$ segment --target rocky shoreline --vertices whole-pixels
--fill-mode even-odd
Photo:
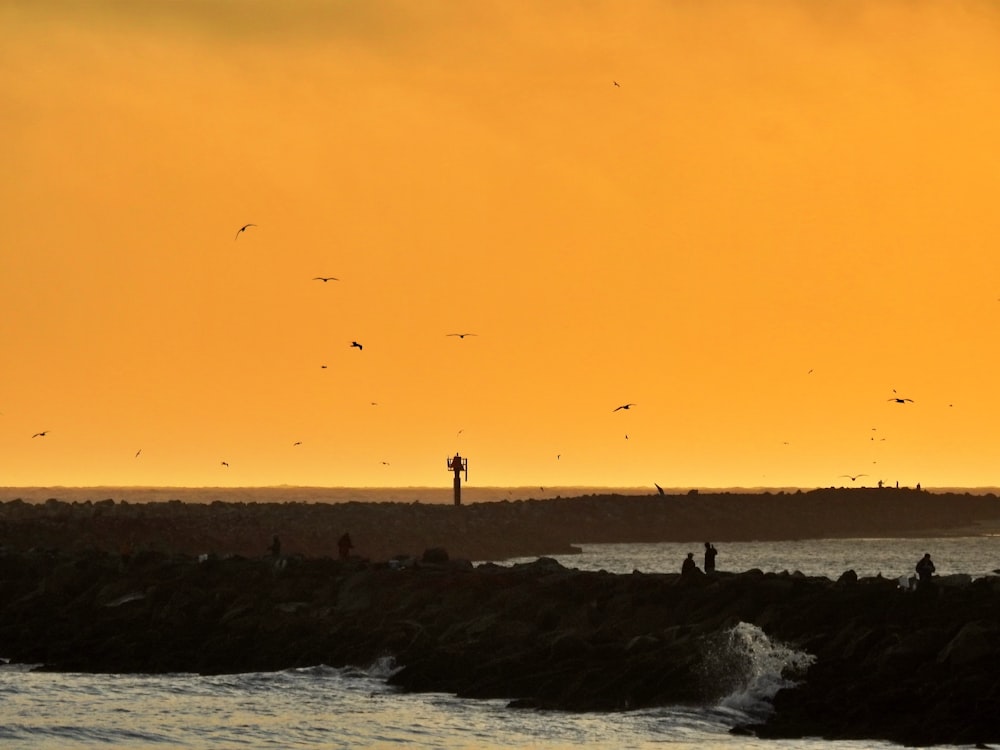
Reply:
[[[997,498],[895,491],[761,496],[599,497],[454,507],[386,504],[303,505],[62,503],[0,503],[0,657],[57,671],[226,673],[276,670],[320,664],[365,666],[390,655],[401,668],[391,680],[403,690],[451,692],[469,698],[505,698],[515,707],[580,711],[633,709],[674,704],[711,704],[749,680],[748,656],[726,640],[742,622],[814,659],[791,676],[801,683],[774,696],[775,713],[758,725],[736,729],[770,738],[884,739],[913,745],[1000,743],[1000,577],[940,579],[930,591],[902,591],[895,580],[842,575],[838,581],[786,573],[644,574],[618,575],[567,569],[547,556],[525,565],[473,564],[465,560],[563,552],[573,542],[693,540],[711,535],[716,540],[927,534],[997,521]],[[328,551],[345,528],[357,538],[375,534],[383,546],[367,558],[336,559]],[[274,532],[286,541],[281,555],[261,555]]]
[[[811,655],[816,662],[791,675],[802,684],[776,694],[774,714],[760,725],[736,729],[769,738],[884,739],[913,745],[1000,743],[1000,577],[941,582],[928,592],[903,591],[892,580],[845,575],[838,581],[784,573],[617,575],[568,569],[549,558],[514,566],[447,560],[441,550],[407,566],[325,558],[201,558],[145,552],[128,559],[102,552],[37,551],[0,553],[0,657],[57,671],[226,673],[276,670],[320,664],[365,666],[390,655],[401,668],[390,680],[405,691],[446,691],[470,698],[505,698],[515,707],[579,711],[632,709],[673,704],[711,704],[750,680],[748,656],[727,641],[733,628],[745,623],[759,627],[769,638]]]

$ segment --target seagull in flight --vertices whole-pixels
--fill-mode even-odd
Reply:
[[[902,404],[909,403],[913,403],[913,400],[909,398],[895,397],[890,398],[886,401]]]
[[[472,333],[449,333],[451,334],[447,334],[447,336],[456,336],[460,338],[460,339],[464,339],[467,336],[475,336],[478,334]]]
[[[301,445],[302,443],[301,441],[297,441],[293,443],[293,447]]]
[[[138,458],[142,451],[141,447],[135,454],[135,458]]]
[[[32,437],[33,438],[41,436],[42,437],[46,436],[48,431],[46,430],[47,431],[43,431],[33,434]]]
[[[314,277],[313,280],[319,280],[325,283],[332,280],[339,281],[339,278],[335,277],[327,277],[317,276],[319,277]]]
[[[613,410],[615,412],[619,410],[628,410],[633,406],[638,405],[633,403],[632,403],[628,403],[617,407]]]
[[[245,232],[247,228],[252,227],[256,227],[257,225],[252,223],[248,223],[239,228],[234,239],[238,239],[241,233]]]
[[[839,476],[844,477],[851,479],[852,482],[856,481],[859,478],[868,476],[867,474],[849,475],[845,474]]]
[[[228,462],[224,461],[221,461],[221,466],[227,467],[228,469],[229,465]]]
[[[613,86],[616,87],[620,88],[620,84],[617,80],[613,80]]]
[[[356,341],[352,341],[350,345],[351,348],[358,348],[358,349],[363,351],[363,346],[359,343]]]

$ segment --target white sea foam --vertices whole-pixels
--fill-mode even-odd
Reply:
[[[704,677],[719,698],[718,707],[734,710],[753,719],[763,718],[772,711],[771,701],[778,690],[795,685],[815,660],[813,656],[771,639],[757,626],[742,622],[719,636],[706,650],[704,666]]]

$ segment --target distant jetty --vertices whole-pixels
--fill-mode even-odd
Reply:
[[[0,547],[18,551],[39,548],[82,551],[89,550],[256,556],[264,554],[274,535],[279,535],[284,554],[312,557],[337,556],[336,540],[349,531],[355,546],[353,553],[371,561],[384,561],[399,556],[420,556],[426,548],[445,548],[454,559],[492,560],[573,553],[575,545],[596,543],[773,541],[824,538],[959,536],[1000,531],[1000,500],[994,494],[935,493],[910,489],[865,489],[861,488],[749,494],[700,492],[672,495],[591,495],[569,498],[472,503],[460,507],[419,503],[221,502],[198,504],[176,501],[132,503],[106,498],[67,502],[54,498],[40,504],[14,500],[0,503]]]

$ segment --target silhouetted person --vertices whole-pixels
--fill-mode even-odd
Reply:
[[[717,549],[709,542],[705,542],[704,567],[705,573],[711,573],[715,571],[715,559],[717,555]]]
[[[275,535],[270,546],[268,548],[273,557],[279,557],[281,553],[281,545],[279,537]]]
[[[693,553],[689,552],[682,565],[681,573],[683,577],[689,577],[700,572],[693,558]]]
[[[919,577],[918,584],[918,589],[926,590],[932,586],[932,577],[935,571],[935,566],[929,553],[925,553],[924,555],[916,565],[916,571]]]
[[[339,558],[343,560],[349,559],[350,551],[353,547],[353,545],[349,533],[345,532],[338,541]]]

